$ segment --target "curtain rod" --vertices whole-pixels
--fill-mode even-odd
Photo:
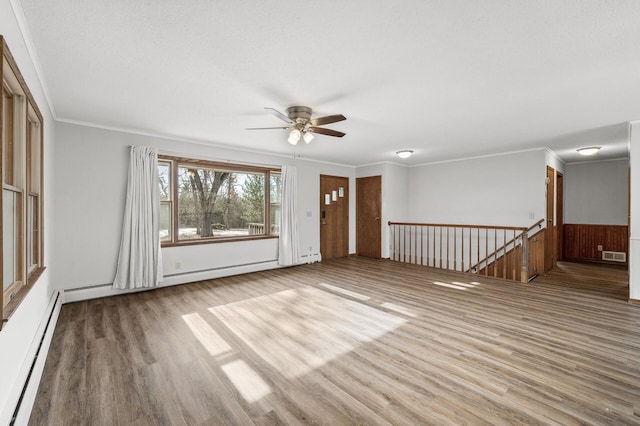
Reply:
[[[237,161],[226,159],[221,159],[209,156],[203,155],[199,155],[195,158],[193,153],[187,153],[175,151],[171,151],[158,149],[158,155],[179,156],[196,160],[202,159],[207,160],[218,162],[234,164],[240,164],[263,167],[268,168],[281,168],[284,164],[272,164],[260,163],[245,161]],[[129,149],[135,145],[128,145]]]

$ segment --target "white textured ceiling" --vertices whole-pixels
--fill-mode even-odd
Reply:
[[[640,1],[550,0],[345,1],[297,0],[94,0],[21,0],[57,119],[131,130],[205,143],[355,165],[386,161],[417,164],[548,146],[567,162],[580,160],[574,150],[580,146],[603,145],[599,159],[627,157],[626,121],[640,119]],[[262,109],[266,106],[284,111],[290,105],[305,105],[313,108],[315,116],[343,113],[348,121],[325,126],[347,133],[342,139],[318,135],[311,144],[291,148],[283,130],[247,131],[245,127],[279,126],[282,122]],[[415,149],[415,156],[403,161],[392,155],[397,149]]]

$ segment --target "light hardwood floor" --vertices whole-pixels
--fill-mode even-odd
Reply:
[[[430,424],[640,424],[640,306],[627,304],[627,270],[617,267],[560,263],[557,269],[527,285],[431,270],[419,266],[351,257],[305,266],[251,274],[66,305],[62,308],[31,419],[33,425],[89,424],[156,425],[390,424],[401,425]]]

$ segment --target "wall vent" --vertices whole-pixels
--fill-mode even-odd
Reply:
[[[618,262],[626,263],[626,253],[624,252],[602,251],[602,260]]]

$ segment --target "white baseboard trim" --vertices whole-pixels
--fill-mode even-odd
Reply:
[[[632,300],[640,300],[640,238],[636,236],[630,237],[630,243],[628,249],[627,261],[629,269],[629,298]]]
[[[269,261],[250,264],[196,271],[182,273],[165,276],[163,281],[156,287],[127,290],[119,290],[113,289],[111,283],[97,285],[78,288],[64,289],[64,302],[68,303],[98,298],[138,292],[176,285],[242,274],[280,268],[278,264],[277,260]]]
[[[8,413],[10,418],[7,424],[12,425],[25,425],[28,423],[37,393],[52,339],[55,330],[61,307],[63,303],[63,295],[56,291],[52,296],[46,311],[47,315],[43,318],[30,348],[28,358],[25,359],[20,376],[25,378],[23,386],[14,390],[12,401],[16,401],[12,413]]]

